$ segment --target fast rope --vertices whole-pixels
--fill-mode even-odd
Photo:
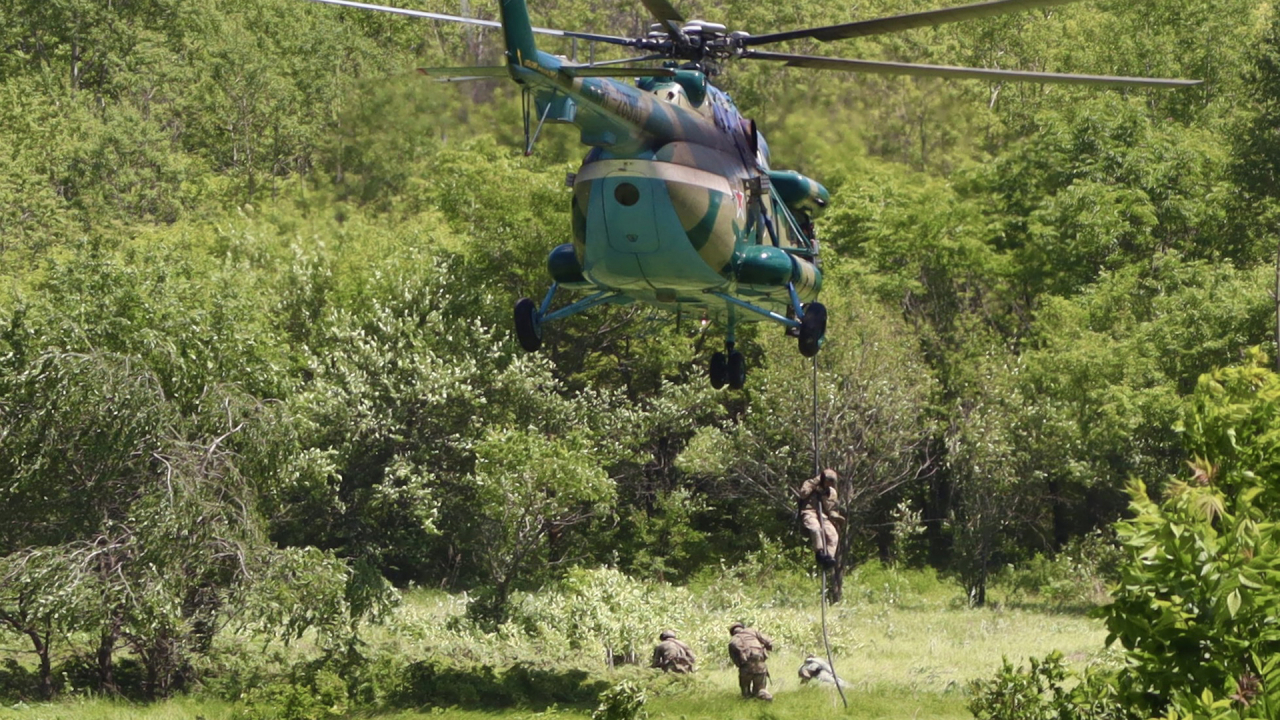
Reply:
[[[827,568],[821,568],[821,612],[823,641],[829,666],[834,683],[840,695],[843,705],[847,710],[848,704],[840,680],[836,671],[830,644],[827,626]],[[814,475],[816,476],[822,472],[820,461],[818,410],[818,371],[816,355],[812,360],[812,431]],[[830,553],[830,549],[825,548],[826,535],[822,528],[821,522],[831,522],[823,515],[820,501],[818,505],[819,519],[819,529],[823,537],[824,548]]]

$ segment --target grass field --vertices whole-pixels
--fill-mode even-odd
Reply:
[[[845,602],[829,610],[828,623],[840,676],[849,682],[847,711],[832,687],[801,686],[795,673],[807,652],[821,653],[821,611],[814,592],[807,602],[803,579],[792,578],[758,590],[749,603],[729,579],[690,592],[677,626],[699,655],[699,671],[692,677],[663,676],[634,663],[608,668],[600,657],[565,650],[553,634],[535,640],[505,631],[483,637],[448,629],[449,618],[459,614],[464,606],[457,596],[421,591],[410,591],[392,621],[368,633],[371,650],[386,656],[430,658],[440,655],[487,663],[523,661],[554,668],[572,664],[611,684],[628,679],[645,688],[649,717],[688,720],[772,720],[834,718],[868,719],[967,718],[967,681],[992,675],[1004,656],[1018,663],[1059,649],[1073,665],[1106,661],[1101,624],[1079,613],[1032,606],[1012,607],[998,600],[985,609],[967,609],[959,589],[928,574],[875,570],[849,579]],[[200,695],[145,706],[80,697],[51,704],[24,704],[0,709],[0,719],[41,720],[233,720],[244,713],[244,706]],[[734,672],[725,655],[728,621],[741,617],[775,637],[777,648],[770,660],[774,703],[740,700]],[[356,713],[352,717],[401,718],[443,717],[494,720],[590,717],[590,708],[550,707],[504,709],[455,707]],[[657,629],[643,628],[646,637]]]

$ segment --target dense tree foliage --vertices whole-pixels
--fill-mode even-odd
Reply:
[[[1183,408],[1179,431],[1191,460],[1167,486],[1159,502],[1151,500],[1148,486],[1136,479],[1129,488],[1133,518],[1117,523],[1118,537],[1128,556],[1111,603],[1094,611],[1106,621],[1109,640],[1125,652],[1124,672],[1094,671],[1079,679],[1064,669],[1059,655],[1032,662],[1029,672],[1015,671],[1007,662],[997,677],[972,684],[976,694],[971,706],[978,718],[1214,718],[1273,718],[1280,703],[1280,667],[1274,618],[1280,599],[1280,563],[1275,552],[1280,530],[1275,521],[1277,493],[1274,468],[1280,405],[1280,376],[1266,367],[1269,358],[1254,350],[1245,364],[1203,375]]]
[[[1126,512],[1157,513],[1124,490],[1134,475],[1159,494],[1182,469],[1223,450],[1184,445],[1174,427],[1201,374],[1237,362],[1252,345],[1272,352],[1280,21],[1260,0],[1097,1],[846,43],[843,53],[876,59],[1207,79],[1185,91],[1119,90],[800,72],[764,65],[731,67],[722,84],[771,139],[775,165],[808,172],[833,190],[832,210],[820,222],[832,330],[814,375],[775,328],[745,328],[738,340],[754,371],[744,393],[709,390],[701,368],[717,340],[699,326],[623,305],[577,316],[550,332],[540,355],[524,355],[508,333],[511,301],[545,289],[544,256],[570,235],[565,175],[582,151],[572,130],[549,128],[534,158],[520,154],[518,98],[509,84],[431,85],[411,72],[417,66],[492,62],[500,51],[495,33],[288,0],[19,0],[0,6],[0,599],[0,629],[28,642],[42,662],[43,693],[54,693],[58,652],[93,657],[102,689],[114,690],[113,659],[126,649],[146,666],[144,692],[164,695],[193,677],[210,633],[230,623],[255,622],[287,637],[317,626],[336,644],[389,600],[383,581],[470,591],[477,621],[508,618],[511,593],[603,565],[670,582],[797,538],[789,489],[811,473],[816,388],[818,464],[837,468],[850,525],[840,548],[844,569],[874,557],[929,563],[960,578],[976,604],[999,567],[1064,547]],[[686,10],[757,32],[925,9],[925,0],[771,3],[726,0]],[[615,33],[644,27],[639,4],[554,2],[532,8],[537,24]],[[1271,504],[1230,511],[1232,522],[1273,517]],[[460,8],[433,0],[408,4],[455,14]],[[562,40],[541,38],[549,51],[573,52]]]

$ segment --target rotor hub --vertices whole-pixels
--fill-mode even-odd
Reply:
[[[646,37],[636,40],[636,46],[640,49],[675,60],[693,64],[709,76],[718,75],[723,62],[741,55],[745,48],[745,39],[751,35],[743,31],[728,32],[727,26],[721,24],[695,19],[679,25],[673,21],[652,24]]]

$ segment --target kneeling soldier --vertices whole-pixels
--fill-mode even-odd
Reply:
[[[692,673],[694,669],[695,657],[688,645],[679,640],[674,632],[669,630],[664,630],[660,635],[660,643],[655,647],[650,667],[661,669],[666,672],[685,673]]]

